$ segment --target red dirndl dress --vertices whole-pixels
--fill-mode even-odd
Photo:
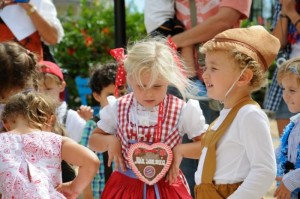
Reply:
[[[187,183],[183,174],[181,173],[176,183],[169,184],[164,177],[154,185],[149,185],[138,179],[131,169],[129,169],[125,172],[117,171],[113,172],[105,186],[101,199],[169,199],[167,198],[176,199],[192,199]],[[131,145],[138,140],[136,132],[135,131],[136,128],[132,121],[129,121],[129,112],[131,108],[136,108],[133,102],[133,94],[131,93],[118,99],[118,132],[117,136],[120,138],[122,145],[122,154],[124,154],[124,158],[128,168],[130,168],[128,163],[127,154]],[[171,95],[166,95],[164,102],[164,115],[162,125],[162,142],[166,144],[171,148],[180,143],[181,143],[181,137],[179,134],[177,126],[181,109],[185,102]],[[138,126],[139,132],[144,136],[139,139],[139,142],[153,143],[153,139],[152,136],[155,131],[156,126]]]
[[[163,178],[154,185],[151,186],[147,185],[143,182],[135,177],[131,175],[133,171],[129,170],[124,173],[117,171],[113,172],[105,186],[105,188],[102,194],[101,199],[166,199],[170,198],[171,199],[192,199],[187,184],[183,175],[182,174],[178,177],[178,181],[171,185]]]

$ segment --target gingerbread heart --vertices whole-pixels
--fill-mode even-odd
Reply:
[[[128,155],[129,164],[136,175],[139,179],[149,185],[152,185],[159,181],[162,177],[163,178],[169,169],[172,162],[173,156],[172,151],[169,146],[163,143],[155,143],[150,145],[143,143],[136,143],[131,146],[129,150]]]

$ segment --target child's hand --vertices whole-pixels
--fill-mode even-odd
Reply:
[[[91,119],[93,116],[93,109],[89,106],[81,105],[79,109],[78,108],[77,112],[83,119],[87,121]]]
[[[79,193],[74,190],[73,191],[72,184],[72,180],[71,182],[63,183],[56,187],[56,190],[61,193],[68,199],[76,199],[77,197],[77,195],[78,197],[80,193]]]
[[[280,182],[280,183],[279,187],[275,190],[274,194],[274,198],[275,197],[279,199],[283,198],[286,199],[290,199],[291,195],[291,191],[289,191],[282,181],[282,177],[276,177],[276,181]]]
[[[172,164],[168,172],[166,179],[166,181],[169,181],[170,186],[171,184],[176,182],[178,177],[180,173],[180,171],[179,167],[183,158],[183,156],[180,152],[180,149],[181,145],[178,145],[173,148],[173,159]]]
[[[108,157],[109,155],[108,163],[108,167],[110,167],[112,162],[113,161],[114,161],[115,167],[114,169],[117,170],[120,168],[122,171],[126,171],[125,163],[122,154],[121,145],[120,141],[117,137],[113,136],[111,136],[111,141],[109,142],[110,144],[108,146]]]

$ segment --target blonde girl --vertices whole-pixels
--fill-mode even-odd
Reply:
[[[200,107],[198,101],[190,99],[186,102],[174,96],[167,94],[167,89],[169,85],[176,87],[184,98],[192,95],[192,86],[187,77],[183,65],[172,46],[171,41],[163,38],[154,38],[137,42],[128,48],[126,57],[120,62],[122,67],[123,62],[126,75],[127,83],[133,92],[119,98],[105,107],[100,113],[101,120],[97,123],[97,127],[90,139],[90,146],[93,150],[100,151],[108,151],[110,163],[113,159],[118,169],[112,175],[106,185],[101,198],[134,198],[138,199],[143,198],[151,199],[158,198],[191,198],[184,176],[181,173],[176,182],[169,184],[166,180],[164,176],[153,185],[148,184],[132,170],[131,160],[128,153],[136,143],[142,143],[150,145],[155,143],[159,143],[171,149],[181,142],[183,134],[187,134],[190,139],[197,139],[205,127],[205,120]],[[119,73],[116,78],[125,78],[124,73]],[[115,53],[122,57],[122,51]],[[122,153],[117,153],[120,149],[120,142]]]
[[[296,199],[300,197],[300,99],[300,57],[296,57],[289,60],[284,63],[278,68],[278,72],[277,79],[279,84],[283,89],[283,98],[288,107],[289,111],[296,114],[296,115],[290,118],[290,123],[285,127],[282,135],[280,144],[276,151],[277,165],[277,176],[276,180],[279,182],[279,186],[276,190],[274,194],[275,198],[289,198]]]

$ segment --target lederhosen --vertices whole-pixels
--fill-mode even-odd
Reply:
[[[41,38],[38,32],[38,30],[27,37],[20,41],[17,40],[17,39],[8,27],[0,17],[0,42],[9,41],[13,41],[17,42],[23,46],[25,48],[37,54],[39,60],[43,60],[43,54]]]
[[[210,129],[212,125],[213,127],[214,122],[212,123],[207,131],[203,137],[201,141],[201,152],[206,146],[207,150],[203,167],[201,179],[201,185],[196,185],[194,190],[196,199],[224,199],[228,197],[240,186],[242,182],[231,184],[215,184],[213,178],[215,174],[216,168],[216,145],[220,139],[225,133],[228,128],[234,119],[241,107],[248,104],[252,104],[257,105],[256,101],[248,100],[244,100],[238,104],[234,107],[232,109],[219,127],[215,131]]]

